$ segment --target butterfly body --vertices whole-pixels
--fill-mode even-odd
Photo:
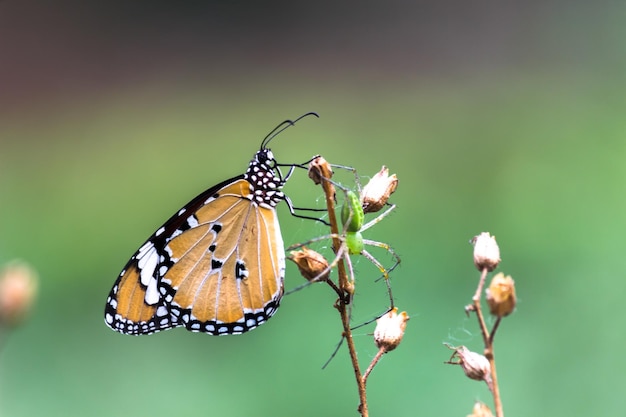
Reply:
[[[285,252],[275,208],[280,201],[287,200],[281,189],[285,182],[270,150],[262,146],[243,175],[225,181],[203,192],[176,213],[145,242],[131,258],[120,274],[110,293],[105,306],[105,323],[112,329],[121,333],[134,335],[149,334],[175,327],[185,327],[191,331],[216,335],[241,334],[264,323],[276,312],[284,291]]]

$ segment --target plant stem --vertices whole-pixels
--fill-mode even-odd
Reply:
[[[368,376],[376,365],[382,356],[386,353],[386,349],[381,347],[375,356],[365,372],[363,376],[363,384],[366,385]]]
[[[485,349],[485,355],[489,361],[491,369],[492,389],[492,393],[495,407],[496,417],[504,417],[502,403],[497,378],[495,357],[493,349],[493,346],[489,346],[489,354],[487,354],[487,349]]]
[[[473,298],[474,310],[478,319],[485,348],[490,345],[490,341],[489,332],[486,325],[482,312],[481,307],[481,296],[484,285],[488,271],[486,267],[482,271],[481,275],[477,289]]]
[[[365,384],[365,380],[362,375],[359,364],[355,346],[350,327],[350,317],[348,308],[352,300],[353,287],[348,277],[343,257],[337,262],[338,280],[338,286],[341,291],[339,301],[335,304],[340,314],[343,327],[343,335],[347,344],[357,385],[360,402],[358,410],[362,417],[368,417],[368,410]],[[337,254],[341,248],[342,242],[339,236],[339,229],[335,212],[335,201],[334,203],[335,189],[333,185],[324,175],[321,182],[325,196],[330,227],[333,238],[333,249]],[[347,253],[343,256],[349,256]]]
[[[342,243],[339,237],[339,229],[336,216],[334,199],[335,193],[334,185],[329,181],[326,180],[330,178],[322,177],[325,179],[321,181],[323,190],[324,190],[328,214],[333,244],[333,249],[335,253],[339,252]],[[348,280],[345,265],[341,258],[337,264],[339,280],[338,281],[340,289],[346,289],[348,286]]]
[[[493,346],[493,341],[495,334],[500,322],[500,317],[496,320],[494,327],[491,333],[488,330],[486,325],[481,307],[481,296],[488,271],[486,267],[482,271],[478,286],[473,299],[474,310],[476,314],[484,341],[484,355],[488,360],[490,364],[491,374],[491,385],[490,387],[492,392],[496,414],[496,417],[504,417],[502,403],[497,378],[495,356]]]
[[[493,340],[495,336],[495,334],[498,328],[502,318],[501,317],[497,317],[489,337],[489,341],[492,346],[493,344]]]

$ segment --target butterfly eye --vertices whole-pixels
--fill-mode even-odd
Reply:
[[[269,165],[268,162],[270,162],[273,160],[273,156],[270,150],[264,149],[258,153],[258,157],[257,158],[260,163],[264,164]]]

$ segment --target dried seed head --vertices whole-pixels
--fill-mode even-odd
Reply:
[[[474,237],[470,242],[474,245],[474,263],[478,270],[481,271],[486,268],[490,272],[494,270],[498,265],[500,261],[500,251],[494,236],[491,236],[488,232],[484,232],[479,235]]]
[[[311,180],[317,185],[321,184],[322,178],[328,179],[332,178],[333,172],[331,166],[322,156],[318,156],[312,160],[309,164],[308,175]]]
[[[376,344],[379,349],[383,349],[387,352],[395,349],[400,343],[403,337],[407,322],[409,319],[408,313],[404,312],[397,314],[397,308],[395,308],[390,311],[378,319],[374,334],[374,339]]]
[[[498,273],[493,278],[486,292],[486,297],[490,310],[491,314],[500,317],[506,316],[513,312],[516,304],[515,284],[511,276],[506,276],[502,273]]]
[[[372,177],[368,183],[363,189],[361,193],[361,200],[363,209],[365,213],[377,212],[384,206],[392,193],[396,190],[398,182],[396,174],[389,176],[389,171],[384,165],[379,172]]]
[[[447,346],[455,351],[450,359],[447,363],[460,365],[464,371],[465,375],[471,379],[478,380],[483,380],[490,384],[491,378],[491,370],[489,361],[485,356],[471,351],[464,346],[454,348]],[[455,358],[459,360],[455,362],[452,361]]]
[[[298,251],[292,251],[288,257],[291,260],[296,264],[302,276],[309,281],[325,281],[328,279],[330,271],[328,267],[329,265],[326,259],[319,253],[306,247],[302,247],[302,249]]]
[[[11,326],[17,325],[27,316],[31,309],[37,292],[37,276],[35,272],[31,267],[24,263],[18,262],[13,262],[5,267],[0,273],[0,323]]]
[[[474,405],[472,414],[467,416],[468,417],[493,417],[493,415],[491,411],[488,406],[478,400]]]

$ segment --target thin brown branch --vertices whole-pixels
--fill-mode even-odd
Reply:
[[[342,243],[339,233],[339,229],[335,209],[335,186],[329,181],[329,178],[323,177],[321,183],[324,191],[329,219],[333,245],[333,249],[335,253],[339,253]],[[348,279],[344,262],[340,259],[337,265],[339,280],[339,287],[343,289],[347,288]]]
[[[489,341],[490,344],[493,345],[493,341],[497,330],[501,321],[502,317],[497,317],[491,332],[490,334]]]
[[[491,350],[489,355],[485,355],[489,361],[491,369],[492,391],[494,402],[496,417],[504,417],[502,404],[497,377],[495,357],[492,344],[489,348]],[[486,348],[485,352],[488,350]]]
[[[365,381],[362,375],[350,326],[350,320],[349,307],[352,300],[353,287],[347,273],[344,261],[346,254],[337,261],[338,281],[338,286],[341,291],[340,298],[336,304],[336,306],[340,314],[343,327],[343,335],[347,344],[357,385],[360,402],[358,410],[362,417],[368,417],[368,411]],[[335,189],[333,185],[326,176],[322,176],[321,180],[321,184],[324,191],[328,215],[333,242],[333,249],[335,253],[339,253],[342,245],[342,241],[339,237],[339,229],[335,212]]]
[[[476,314],[483,339],[484,344],[486,348],[490,344],[489,337],[489,332],[486,325],[482,312],[481,305],[481,296],[484,285],[488,271],[486,267],[482,271],[478,286],[473,299],[474,310]]]
[[[363,376],[363,384],[366,385],[368,377],[376,365],[382,357],[387,351],[385,347],[381,347],[373,359],[365,372]]]
[[[484,355],[490,363],[491,375],[491,381],[490,388],[492,392],[496,414],[496,417],[504,417],[502,403],[499,390],[496,369],[495,357],[493,345],[493,341],[495,334],[500,322],[500,317],[496,320],[494,327],[491,333],[488,330],[485,321],[481,306],[481,296],[488,271],[488,268],[483,268],[477,289],[473,298],[473,309],[476,314],[484,343]]]

